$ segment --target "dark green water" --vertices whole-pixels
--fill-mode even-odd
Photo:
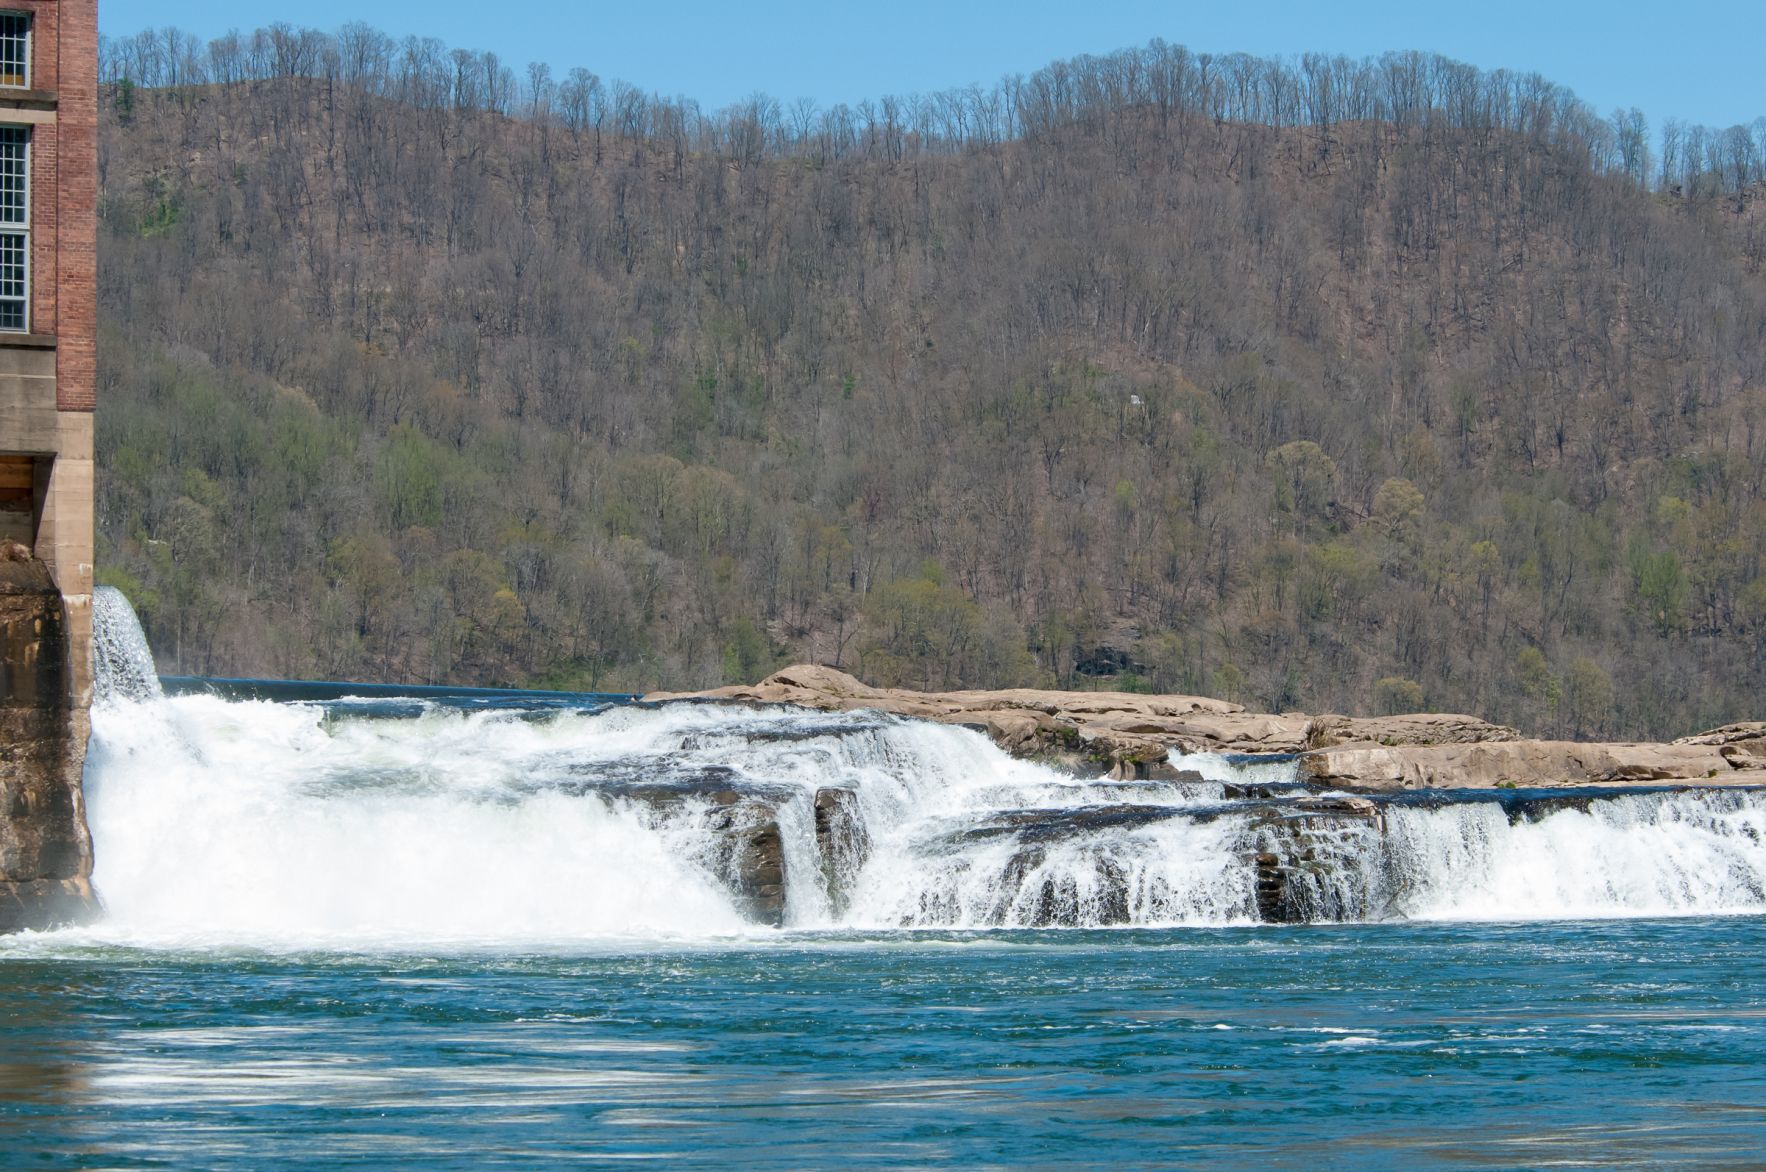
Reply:
[[[1766,1153],[1766,920],[1751,917],[1578,923],[794,936],[574,953],[487,952],[449,955],[135,951],[72,934],[0,943],[0,1165],[7,1167],[530,1166],[646,1160],[670,1166],[1610,1166],[1759,1166]]]

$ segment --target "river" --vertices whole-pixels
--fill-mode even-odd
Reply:
[[[12,1166],[506,1165],[645,1159],[676,1165],[1207,1165],[1748,1164],[1766,1147],[1766,799],[1753,791],[1411,795],[1367,811],[1295,788],[1291,762],[1182,757],[1183,780],[1116,783],[1075,778],[1003,755],[977,732],[886,717],[683,703],[650,708],[536,698],[260,700],[161,695],[114,598],[99,608],[105,676],[86,780],[105,917],[90,926],[0,940],[0,1165]]]

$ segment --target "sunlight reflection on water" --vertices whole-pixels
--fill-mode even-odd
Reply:
[[[1010,933],[981,938],[796,940],[776,946],[536,955],[214,955],[0,945],[0,1002],[6,1015],[0,1154],[31,1153],[41,1167],[142,1162],[211,1166],[367,1161],[526,1166],[569,1158],[664,1160],[672,1164],[982,1164],[1358,1163],[1378,1166],[1744,1162],[1766,1147],[1766,985],[1758,964],[1766,920],[1719,920],[1587,924],[1107,933]],[[1626,958],[1651,955],[1647,979]]]

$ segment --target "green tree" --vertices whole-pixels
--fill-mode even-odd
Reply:
[[[1374,688],[1374,702],[1379,715],[1393,715],[1417,712],[1423,710],[1425,694],[1421,684],[1413,680],[1400,677],[1385,677],[1376,681]]]
[[[866,604],[866,612],[873,634],[861,661],[898,683],[927,688],[950,686],[972,654],[981,632],[982,620],[980,608],[960,590],[923,577],[884,584],[872,593]]]
[[[1337,465],[1315,441],[1301,440],[1285,444],[1269,452],[1265,460],[1274,479],[1275,501],[1278,511],[1292,514],[1299,520],[1314,520],[1322,517],[1335,496],[1338,477]]]
[[[392,430],[381,456],[378,472],[378,484],[384,508],[394,530],[416,526],[434,526],[441,521],[443,514],[442,476],[438,467],[439,455],[433,443],[412,427],[401,425]]]
[[[1420,562],[1425,511],[1425,500],[1422,492],[1407,479],[1392,478],[1385,481],[1375,494],[1372,507],[1372,518],[1381,539],[1382,566],[1390,571],[1402,574],[1412,573]]]
[[[1520,650],[1514,658],[1512,666],[1513,675],[1522,693],[1531,701],[1542,720],[1552,720],[1556,717],[1561,697],[1561,686],[1542,651],[1530,646]]]
[[[723,644],[722,657],[723,682],[729,684],[757,682],[783,665],[777,650],[762,630],[744,616],[732,623]]]
[[[1679,556],[1672,551],[1640,552],[1634,556],[1632,564],[1636,593],[1642,609],[1659,634],[1668,635],[1682,628],[1689,592],[1687,578]]]
[[[1599,736],[1605,729],[1610,719],[1615,696],[1614,684],[1609,674],[1588,656],[1579,656],[1571,662],[1564,674],[1562,684],[1563,705],[1571,736],[1578,738]]]

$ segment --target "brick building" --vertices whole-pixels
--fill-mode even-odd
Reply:
[[[92,687],[93,475],[96,316],[97,58],[96,0],[0,0],[0,930],[60,919],[89,902],[90,849],[79,788]]]

